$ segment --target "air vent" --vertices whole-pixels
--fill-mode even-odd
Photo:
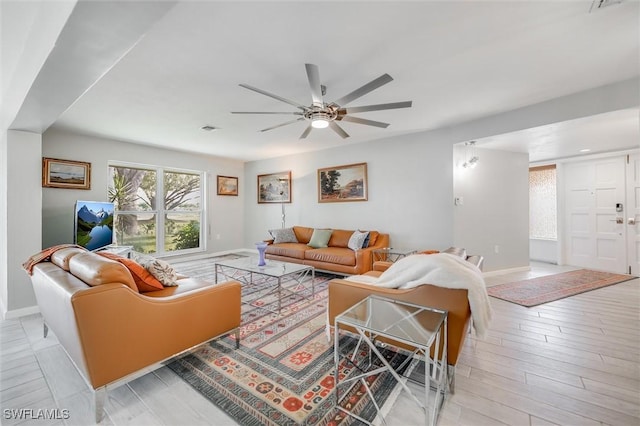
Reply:
[[[597,10],[602,9],[606,7],[622,3],[624,1],[622,0],[593,0],[593,2],[589,11],[590,13]]]

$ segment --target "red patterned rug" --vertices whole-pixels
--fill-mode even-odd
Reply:
[[[276,303],[274,296],[255,299],[253,305],[243,305],[240,348],[236,350],[234,336],[224,337],[202,346],[193,353],[168,364],[172,370],[241,425],[324,425],[351,424],[354,420],[335,408],[333,345],[325,335],[327,291],[327,283],[333,277],[316,273],[316,293],[311,302],[292,295],[282,301],[282,310],[279,316],[262,308]],[[373,419],[375,413],[373,405],[361,386],[356,386],[343,403],[364,418]],[[378,403],[382,403],[390,397],[396,382],[387,372],[367,379]],[[399,366],[407,356],[385,348],[383,353],[391,365]],[[341,377],[347,378],[357,372],[354,366],[344,363],[339,366]],[[344,347],[354,347],[356,340],[348,336],[342,336]],[[308,288],[301,286],[291,289],[310,297]],[[243,300],[251,295],[243,294]]]
[[[583,269],[563,273],[539,277],[521,281],[502,284],[487,288],[488,294],[494,297],[524,306],[529,307],[557,300],[636,278],[630,275],[616,274]]]

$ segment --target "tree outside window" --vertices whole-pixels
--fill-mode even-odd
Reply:
[[[115,205],[115,226],[117,243],[123,245],[132,245],[136,251],[144,253],[164,253],[201,248],[201,226],[203,214],[202,205],[202,173],[171,170],[160,168],[148,168],[111,165],[109,169],[111,178],[109,189],[109,198]],[[162,198],[158,201],[158,194],[163,194]]]

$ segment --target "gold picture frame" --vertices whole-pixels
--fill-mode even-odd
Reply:
[[[291,203],[291,171],[259,175],[257,177],[257,187],[258,203]]]
[[[238,196],[238,177],[225,176],[217,175],[217,195],[226,196]]]
[[[91,187],[91,163],[84,162],[43,157],[42,187],[89,190]]]
[[[356,163],[347,165],[337,166],[318,169],[318,203],[361,201],[368,201],[367,163]]]

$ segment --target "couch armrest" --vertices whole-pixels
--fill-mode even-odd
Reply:
[[[376,271],[383,272],[387,270],[393,263],[394,262],[386,261],[375,261],[373,265],[373,270]]]
[[[205,286],[196,290],[165,297],[149,297],[134,292],[120,284],[108,284],[89,288],[72,295],[72,302],[85,361],[88,369],[88,379],[94,388],[105,385],[211,339],[239,327],[241,319],[241,285],[236,280],[220,284]]]

